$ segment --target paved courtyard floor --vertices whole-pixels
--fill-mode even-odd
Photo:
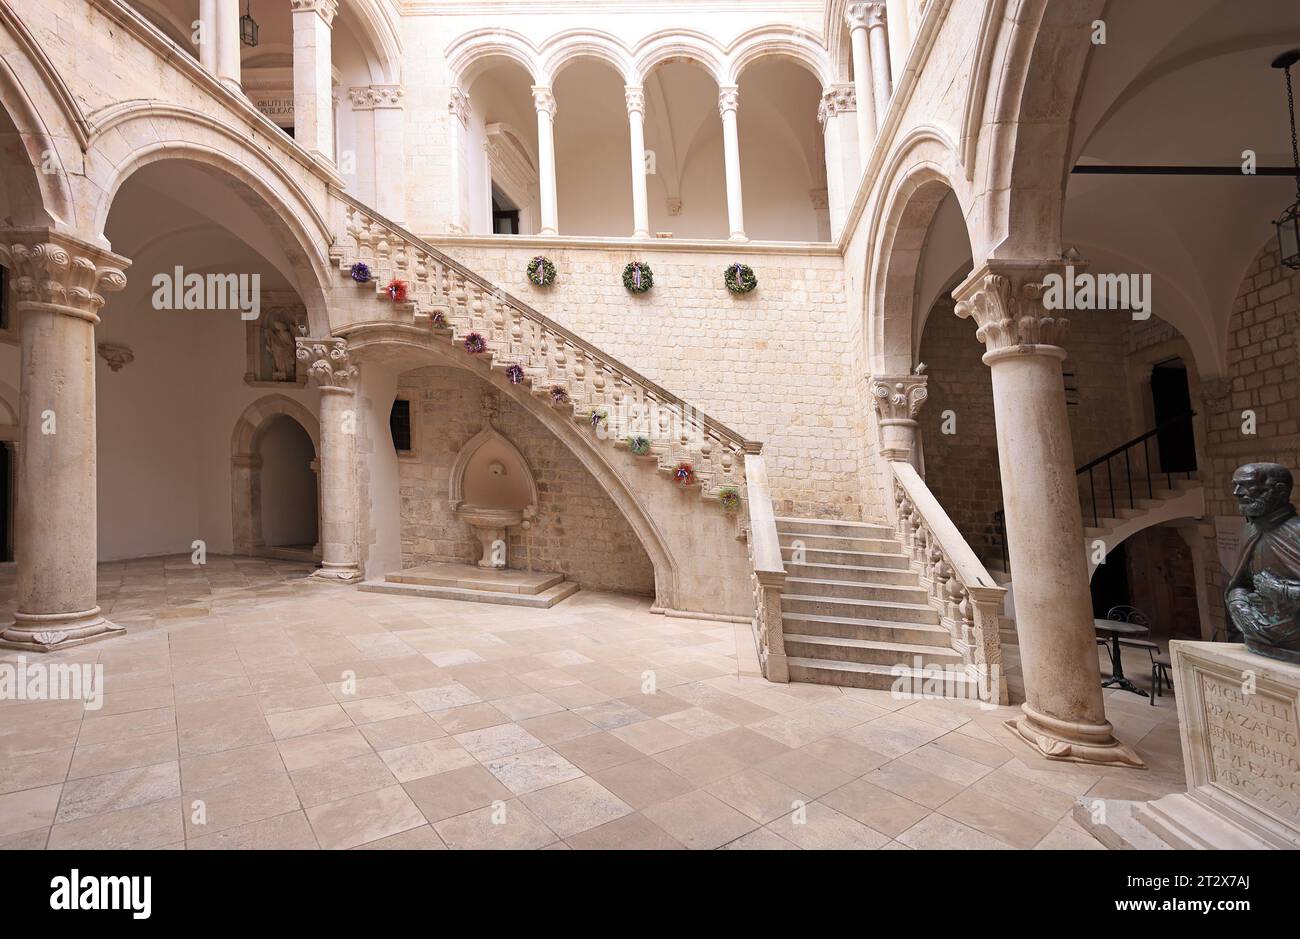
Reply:
[[[103,564],[100,571],[101,605],[129,635],[29,661],[76,661],[104,666],[103,708],[88,711],[80,701],[0,701],[0,848],[957,848],[1101,848],[1068,817],[1076,797],[1147,799],[1184,788],[1174,701],[1107,692],[1107,709],[1120,737],[1135,746],[1149,770],[1101,769],[1049,761],[1033,754],[1001,726],[1013,708],[986,709],[973,702],[894,699],[886,692],[767,682],[757,675],[748,627],[651,615],[647,600],[583,591],[549,611],[370,594],[305,581],[306,565],[222,556],[196,568],[187,556]],[[0,622],[12,617],[14,571],[0,567]],[[1125,663],[1145,688],[1145,654]]]

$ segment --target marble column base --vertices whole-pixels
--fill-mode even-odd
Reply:
[[[337,567],[326,565],[310,573],[308,579],[317,582],[350,584],[359,582],[364,579],[363,573],[356,567],[351,566],[345,567]]]
[[[33,652],[47,652],[60,650],[98,640],[126,634],[126,630],[103,617],[98,606],[94,610],[64,614],[26,614],[19,612],[15,614],[15,622],[0,632],[0,647]]]
[[[1109,722],[1098,725],[1059,721],[1036,712],[1026,704],[1022,704],[1023,715],[1005,722],[1005,726],[1047,759],[1099,765],[1113,765],[1145,769],[1145,764],[1132,749],[1114,737]]]

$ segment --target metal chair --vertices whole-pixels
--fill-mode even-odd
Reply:
[[[1161,696],[1162,683],[1172,691],[1174,687],[1170,671],[1171,667],[1171,661],[1169,653],[1162,653],[1152,657],[1152,683],[1153,693],[1149,700],[1151,706],[1155,706],[1155,698]]]

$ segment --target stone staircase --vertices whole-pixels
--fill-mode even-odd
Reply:
[[[358,586],[361,591],[428,598],[499,604],[544,609],[551,607],[578,591],[580,585],[566,580],[563,574],[545,573],[505,569],[488,571],[469,564],[432,563],[388,574],[382,579],[368,580]]]
[[[1090,572],[1095,569],[1095,545],[1098,540],[1104,543],[1107,554],[1126,539],[1144,529],[1172,520],[1191,517],[1198,518],[1204,515],[1204,491],[1201,481],[1193,475],[1188,478],[1175,478],[1167,480],[1165,488],[1152,488],[1149,497],[1134,497],[1132,508],[1127,506],[1127,493],[1114,510],[1114,516],[1100,515],[1094,518],[1085,513],[1084,522],[1084,539]]]
[[[969,680],[955,671],[962,665],[962,656],[951,647],[950,633],[941,623],[939,612],[927,601],[927,593],[894,531],[886,526],[867,523],[777,517],[776,523],[787,576],[782,601],[782,622],[790,679],[889,691],[901,677],[916,682],[935,681],[940,669],[948,695],[970,697]]]

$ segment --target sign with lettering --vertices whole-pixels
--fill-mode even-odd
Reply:
[[[1245,519],[1241,515],[1215,516],[1216,545],[1220,564],[1224,571],[1230,573],[1234,572],[1240,554],[1245,523]]]
[[[251,89],[246,92],[260,112],[279,126],[284,127],[292,127],[294,123],[294,103],[291,89],[287,91],[264,89]]]
[[[1243,687],[1243,682],[1202,670],[1199,674],[1205,722],[1205,739],[1209,749],[1209,767],[1211,779],[1257,809],[1293,827],[1300,823],[1300,726],[1294,701],[1260,688]]]

